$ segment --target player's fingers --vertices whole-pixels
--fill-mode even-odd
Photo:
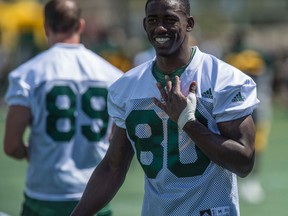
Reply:
[[[180,84],[181,82],[179,77],[177,76],[175,76],[174,90],[177,92],[180,92]]]
[[[171,92],[172,88],[172,83],[168,75],[165,75],[166,84],[167,88],[167,93],[169,94]]]
[[[190,85],[189,90],[189,92],[194,93],[195,95],[196,91],[197,84],[194,80]]]
[[[155,98],[153,98],[153,100],[154,104],[160,108],[161,109],[165,111],[166,106],[164,106],[166,105]]]
[[[172,94],[172,83],[169,76],[167,75],[165,75],[166,85],[167,99],[167,101],[170,101],[172,97],[171,92]]]
[[[187,97],[188,101],[192,102],[196,106],[197,101],[196,96],[196,89],[197,85],[195,81],[193,81],[190,85],[189,89],[189,93]]]
[[[167,95],[166,91],[163,86],[159,83],[157,83],[157,88],[159,89],[161,96],[164,100],[165,101],[167,101],[168,97],[167,99]]]

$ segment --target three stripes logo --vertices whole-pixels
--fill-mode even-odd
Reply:
[[[203,98],[206,98],[213,99],[213,96],[211,88],[210,88],[206,91],[202,92],[202,94],[201,94]]]
[[[200,211],[200,216],[212,216],[212,213],[210,209],[206,209],[208,210]]]
[[[209,88],[209,89],[203,92],[201,93],[203,94],[201,94],[203,98],[207,98],[212,99],[214,98],[212,92],[211,88]],[[242,102],[246,99],[242,96],[241,92],[239,92],[233,97],[232,102]]]
[[[236,94],[237,95],[233,97],[232,102],[242,102],[246,99],[241,95],[241,92],[239,92]]]

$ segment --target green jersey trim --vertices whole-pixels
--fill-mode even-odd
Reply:
[[[175,69],[172,73],[168,75],[173,85],[175,76],[179,76],[180,77],[187,67],[191,62],[195,53],[196,49],[192,47],[192,52],[189,60],[187,64],[184,65],[179,68]],[[152,73],[155,78],[162,86],[166,86],[166,82],[165,77],[166,74],[158,68],[155,61],[153,65]]]

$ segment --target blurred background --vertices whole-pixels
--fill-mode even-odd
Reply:
[[[288,0],[190,0],[192,14],[196,24],[191,36],[193,44],[199,46],[201,50],[214,55],[219,58],[232,64],[253,77],[264,85],[263,92],[263,101],[268,100],[261,106],[267,108],[262,113],[262,117],[268,124],[269,129],[262,133],[266,133],[267,142],[261,150],[261,161],[259,176],[266,197],[256,202],[241,199],[241,211],[243,216],[254,216],[288,215],[287,199],[288,189],[288,176],[286,151],[288,153],[287,138],[288,114],[287,110],[288,102]],[[145,0],[77,0],[82,7],[83,15],[86,20],[86,29],[81,40],[86,47],[94,51],[125,72],[137,64],[135,59],[138,54],[150,48],[142,24],[144,13]],[[45,0],[0,0],[0,137],[2,142],[6,109],[3,97],[7,88],[7,76],[10,71],[47,48],[46,41],[42,26],[43,22],[42,11]],[[12,215],[18,215],[21,206],[25,171],[27,164],[23,162],[15,161],[5,156],[1,149],[0,158],[0,216],[5,213]],[[142,174],[137,164],[133,163],[125,184],[115,198],[113,203],[118,213],[114,216],[136,216],[140,214],[143,186]]]
[[[202,49],[221,58],[229,48],[231,35],[236,31],[246,31],[245,44],[266,54],[273,68],[274,78],[273,82],[275,90],[280,94],[284,94],[282,87],[286,88],[288,70],[283,68],[283,64],[287,64],[288,46],[287,28],[288,16],[288,0],[212,0],[191,0],[191,14],[195,17],[196,25],[192,34],[195,43]],[[104,57],[125,72],[133,66],[134,58],[136,54],[149,47],[142,25],[144,10],[145,0],[77,0],[81,5],[87,25],[82,41],[86,46]],[[42,26],[42,5],[46,0],[0,0],[0,72],[1,96],[5,90],[7,74],[14,68],[46,48],[46,42]],[[288,100],[285,96],[283,100]]]

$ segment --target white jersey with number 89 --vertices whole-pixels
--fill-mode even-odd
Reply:
[[[30,108],[33,118],[31,125],[31,133],[29,137],[29,165],[27,176],[25,193],[31,198],[56,201],[79,199],[93,170],[104,156],[108,147],[108,137],[111,130],[111,122],[107,109],[107,101],[108,87],[117,79],[122,76],[122,72],[82,45],[71,45],[59,43],[35,57],[12,72],[9,76],[10,85],[6,95],[6,100],[9,105],[21,105]]]

